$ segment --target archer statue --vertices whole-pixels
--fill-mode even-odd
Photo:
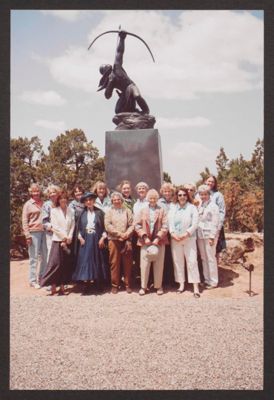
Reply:
[[[104,94],[107,99],[111,98],[114,89],[115,89],[119,97],[115,107],[115,113],[117,114],[127,112],[136,112],[142,114],[149,114],[149,108],[145,100],[142,96],[137,86],[129,77],[123,67],[123,57],[125,49],[125,39],[127,35],[130,35],[138,38],[146,45],[154,61],[154,58],[148,46],[143,39],[136,35],[122,30],[117,31],[107,31],[95,38],[89,47],[90,48],[97,38],[107,33],[118,32],[118,43],[116,51],[114,64],[113,67],[109,64],[105,64],[101,65],[99,70],[102,75],[102,77],[99,82],[99,87],[97,91],[105,90]],[[140,110],[136,108],[136,102],[140,109]]]

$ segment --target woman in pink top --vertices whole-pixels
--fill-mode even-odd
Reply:
[[[29,279],[30,286],[39,289],[40,287],[39,282],[46,268],[47,254],[47,249],[45,232],[42,223],[42,211],[43,201],[41,198],[41,191],[39,185],[36,183],[32,183],[29,189],[29,191],[31,198],[23,205],[22,221],[23,229],[27,242],[30,262]],[[40,255],[41,259],[40,270],[37,278],[38,257]]]

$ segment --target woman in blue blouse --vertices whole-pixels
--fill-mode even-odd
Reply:
[[[200,298],[199,289],[199,285],[200,279],[197,260],[196,231],[198,226],[198,212],[196,207],[191,203],[187,189],[183,188],[177,189],[175,194],[177,202],[170,210],[168,215],[169,227],[171,238],[171,250],[173,258],[175,281],[180,284],[177,293],[182,293],[185,288],[185,259],[186,259],[188,279],[188,283],[193,283],[194,291],[194,298]]]

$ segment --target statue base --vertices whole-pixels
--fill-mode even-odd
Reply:
[[[105,167],[106,181],[107,185],[111,190],[115,190],[118,184],[123,180],[129,180],[134,188],[139,181],[143,181],[147,183],[150,188],[155,188],[158,192],[163,181],[162,160],[160,136],[157,129],[141,129],[133,130],[118,130],[106,132],[105,161]]]
[[[114,116],[112,121],[117,125],[116,130],[122,130],[143,129],[150,129],[154,128],[154,125],[156,121],[154,116],[147,114],[143,114],[136,112],[124,112],[117,114]]]

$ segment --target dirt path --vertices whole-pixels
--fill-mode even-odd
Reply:
[[[217,289],[209,291],[204,290],[202,296],[209,298],[244,298],[249,295],[245,293],[249,288],[249,272],[244,269],[241,265],[237,264],[231,266],[221,265],[219,268],[219,286]],[[12,261],[10,267],[11,267],[10,284],[11,296],[45,296],[46,292],[45,289],[36,290],[28,286],[28,260],[24,260],[22,261]],[[252,290],[258,295],[263,295],[263,246],[256,248],[254,252],[248,254],[248,261],[255,266],[254,272],[252,272]],[[71,290],[70,296],[79,296],[80,292],[75,292]],[[175,295],[174,290],[171,292],[168,287],[166,295]],[[186,291],[185,295],[191,294]]]

